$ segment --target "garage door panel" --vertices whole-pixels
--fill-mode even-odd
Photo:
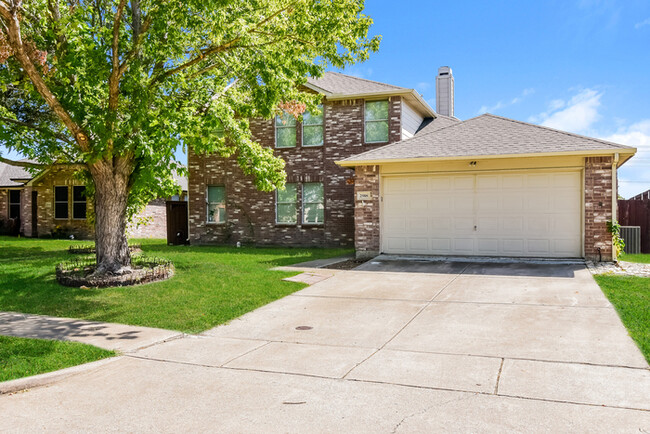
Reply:
[[[579,171],[537,172],[500,172],[466,175],[431,175],[383,177],[382,250],[387,253],[395,253],[508,256],[546,256],[579,257],[582,249],[581,196],[581,179]]]

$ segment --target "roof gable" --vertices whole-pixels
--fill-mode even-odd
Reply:
[[[405,91],[409,89],[388,84],[330,71],[326,71],[321,78],[309,78],[307,83],[323,91],[327,94],[344,95],[351,95],[371,93],[398,91]]]

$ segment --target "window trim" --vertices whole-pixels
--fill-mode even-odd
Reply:
[[[205,195],[206,213],[206,224],[211,225],[225,225],[228,221],[227,202],[226,185],[206,185]],[[209,201],[209,187],[214,187],[223,188],[224,198],[223,202],[212,202],[217,204],[219,203],[223,203],[224,211],[224,221],[221,222],[217,221],[209,221],[210,202]]]
[[[18,216],[14,218],[21,219],[21,217],[22,197],[21,196],[22,191],[19,189],[10,189],[8,190],[7,199],[7,218],[11,219],[11,211],[12,207],[17,205],[18,207]],[[11,201],[11,196],[13,191],[17,191],[18,193],[18,197],[19,201],[17,203]]]
[[[53,190],[54,208],[53,212],[54,220],[70,220],[70,189],[68,185],[54,185]],[[56,188],[66,188],[66,201],[65,201],[67,213],[67,217],[57,217],[57,213],[56,210],[57,206],[56,205],[60,203],[65,203],[62,201],[57,201],[56,196]]]
[[[321,226],[325,224],[325,211],[326,207],[325,192],[325,186],[324,182],[306,182],[301,184],[301,191],[302,195],[301,200],[301,218],[300,220],[302,225],[313,226]],[[323,207],[323,222],[306,222],[305,219],[305,198],[304,189],[306,184],[320,184],[322,188],[322,202],[309,202],[309,204],[315,204],[322,203]]]
[[[297,206],[300,199],[298,196],[299,194],[299,189],[300,183],[297,183],[286,183],[286,186],[291,185],[295,185],[296,191],[296,198],[295,202],[284,202],[280,203],[278,199],[278,195],[279,191],[277,188],[275,191],[275,224],[278,226],[295,226],[299,224],[300,218],[300,214],[298,206]],[[295,222],[282,222],[278,221],[278,205],[283,204],[290,204],[293,203],[296,207],[296,218]]]
[[[88,206],[87,199],[85,196],[86,185],[73,185],[72,188],[72,199],[71,203],[72,207],[72,219],[80,221],[87,220]],[[85,210],[86,217],[82,218],[75,217],[75,204],[79,204],[77,203],[84,203],[86,207]],[[84,188],[84,197],[83,201],[75,201],[74,189],[77,188],[82,188],[80,187]]]
[[[317,124],[304,124],[304,116],[301,125],[301,147],[311,148],[324,147],[324,135],[325,131],[324,127],[325,119],[325,108],[323,104],[320,104],[319,106],[321,113],[321,123]],[[305,127],[316,127],[319,126],[322,128],[322,140],[320,144],[316,145],[305,145],[304,138],[304,133]]]
[[[283,125],[278,125],[278,119],[281,116],[276,115],[273,121],[274,127],[274,149],[292,149],[297,148],[298,143],[298,136],[297,132],[298,122],[294,118],[294,122],[293,126]],[[278,128],[283,129],[287,129],[292,128],[296,131],[295,137],[295,141],[293,146],[281,146],[283,147],[278,146]],[[287,114],[284,111],[283,114]]]
[[[363,128],[364,144],[390,143],[390,99],[378,99],[376,100],[364,100],[364,104],[363,113],[364,119]],[[366,137],[366,123],[377,123],[379,122],[386,122],[388,129],[388,135],[387,140],[375,141],[368,141]],[[366,104],[369,102],[386,102],[388,111],[387,112],[387,119],[375,120],[370,120],[370,121],[366,119]]]

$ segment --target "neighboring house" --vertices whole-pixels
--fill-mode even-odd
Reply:
[[[132,221],[127,227],[127,235],[131,238],[167,238],[167,209],[166,207],[167,199],[163,198],[159,198],[149,202],[146,206]],[[172,201],[187,201],[187,192],[188,184],[187,177],[176,175],[173,176],[177,184],[182,188],[182,195],[176,195],[168,199]]]
[[[613,256],[611,238],[605,222],[616,218],[617,168],[636,153],[634,148],[487,114],[462,122],[453,117],[453,78],[451,68],[441,67],[437,79],[437,115],[416,91],[330,72],[319,79],[309,79],[307,87],[324,95],[322,116],[306,115],[302,124],[289,119],[251,120],[253,138],[286,161],[287,189],[273,193],[257,192],[251,178],[243,175],[233,158],[200,157],[189,151],[189,230],[191,243],[231,243],[240,241],[262,244],[338,246],[355,246],[359,258],[384,253],[393,254],[587,258],[609,260]]]
[[[81,181],[74,179],[73,174],[75,169],[69,166],[55,165],[34,176],[22,168],[5,164],[0,162],[0,218],[5,228],[9,227],[11,232],[15,234],[19,233],[29,237],[61,235],[73,235],[77,238],[91,238],[94,230],[87,220],[87,216],[92,204],[85,199],[85,187]]]
[[[93,204],[85,198],[85,187],[81,181],[74,178],[73,174],[76,168],[68,165],[55,165],[34,176],[25,169],[0,162],[0,228],[4,233],[22,234],[27,237],[72,236],[81,239],[88,239],[94,237],[94,229],[87,219]],[[149,204],[142,213],[136,216],[136,220],[150,222],[146,226],[142,225],[129,234],[133,237],[142,237],[165,238],[166,234],[164,199],[161,208],[156,200]],[[177,181],[183,188],[185,195],[188,181],[178,176]]]

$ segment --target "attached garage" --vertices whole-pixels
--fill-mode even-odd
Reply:
[[[443,174],[382,176],[381,237],[381,251],[391,254],[461,255],[542,257],[582,257],[581,171],[558,171],[530,170],[526,171],[491,172],[472,174]]]
[[[610,261],[613,257],[612,237],[607,230],[607,221],[616,220],[617,168],[635,154],[633,148],[487,114],[463,122],[459,122],[339,161],[338,165],[355,168],[355,245],[358,257],[369,257],[377,254],[487,256],[557,258],[582,258]]]

